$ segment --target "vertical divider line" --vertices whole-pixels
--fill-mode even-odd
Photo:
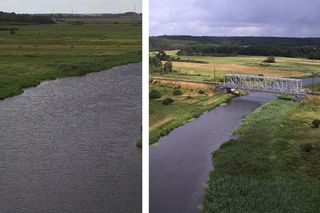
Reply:
[[[149,0],[142,0],[143,7],[142,8],[142,25],[143,23],[142,30],[143,28],[142,37],[142,48],[143,52],[142,56],[142,62],[143,66],[142,73],[142,104],[143,102],[142,109],[142,141],[142,207],[143,213],[149,213]]]

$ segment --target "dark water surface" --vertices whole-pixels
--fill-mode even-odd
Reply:
[[[141,212],[141,150],[134,145],[140,136],[141,112],[141,64],[131,64],[84,76],[45,82],[34,88],[28,89],[22,94],[0,102],[0,212],[121,212]]]
[[[232,138],[232,131],[239,127],[242,119],[253,111],[258,107],[274,98],[275,94],[257,93],[253,93],[249,95],[235,98],[226,105],[220,106],[201,116],[197,119],[185,125],[174,130],[168,136],[162,137],[157,145],[150,147],[150,213],[190,213],[199,212],[197,206],[202,203],[203,195],[203,186],[207,181],[209,173],[212,169],[211,153],[218,148],[223,143]]]

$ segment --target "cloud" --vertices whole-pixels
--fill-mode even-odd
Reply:
[[[320,34],[320,14],[318,11],[320,8],[320,1],[316,0],[244,0],[178,0],[174,1],[164,0],[151,0],[150,5],[150,35],[177,35],[181,34],[188,35],[234,35],[279,36],[304,37],[318,37]]]
[[[70,13],[72,10],[76,13],[115,13],[133,11],[134,9],[134,4],[136,4],[136,11],[141,13],[142,4],[142,0],[12,0],[8,1],[0,1],[0,10],[7,12],[26,13],[46,13],[55,11],[61,13]]]

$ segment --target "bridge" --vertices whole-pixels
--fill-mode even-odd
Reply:
[[[242,89],[260,92],[277,93],[282,94],[303,95],[307,92],[303,88],[301,79],[280,78],[274,77],[257,76],[251,75],[230,74],[226,74],[224,77],[223,87],[233,89]]]

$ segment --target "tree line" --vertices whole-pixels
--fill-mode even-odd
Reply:
[[[227,55],[259,55],[270,56],[268,55],[291,57],[301,57],[313,59],[320,59],[320,38],[298,38],[276,37],[236,37],[238,36],[230,37],[208,36],[159,36],[155,37],[150,37],[150,51],[169,50],[173,50],[180,49],[180,55],[218,55],[222,56]]]
[[[283,37],[264,37],[242,36],[186,36],[181,35],[177,36],[162,36],[150,37],[150,47],[151,51],[168,50],[180,49],[185,47],[197,45],[222,45],[245,46],[254,46],[258,45],[269,46],[306,47],[320,47],[320,38],[305,38]]]
[[[320,47],[306,47],[285,46],[279,45],[277,46],[261,45],[241,46],[229,45],[198,45],[182,48],[178,53],[178,55],[193,55],[216,56],[228,56],[245,55],[264,56],[268,56],[273,55],[271,56],[290,57],[297,57],[313,59],[320,59]]]
[[[53,24],[55,23],[52,17],[44,15],[37,15],[21,14],[11,13],[1,12],[0,10],[0,23],[3,24],[18,24],[16,25],[23,24]]]

